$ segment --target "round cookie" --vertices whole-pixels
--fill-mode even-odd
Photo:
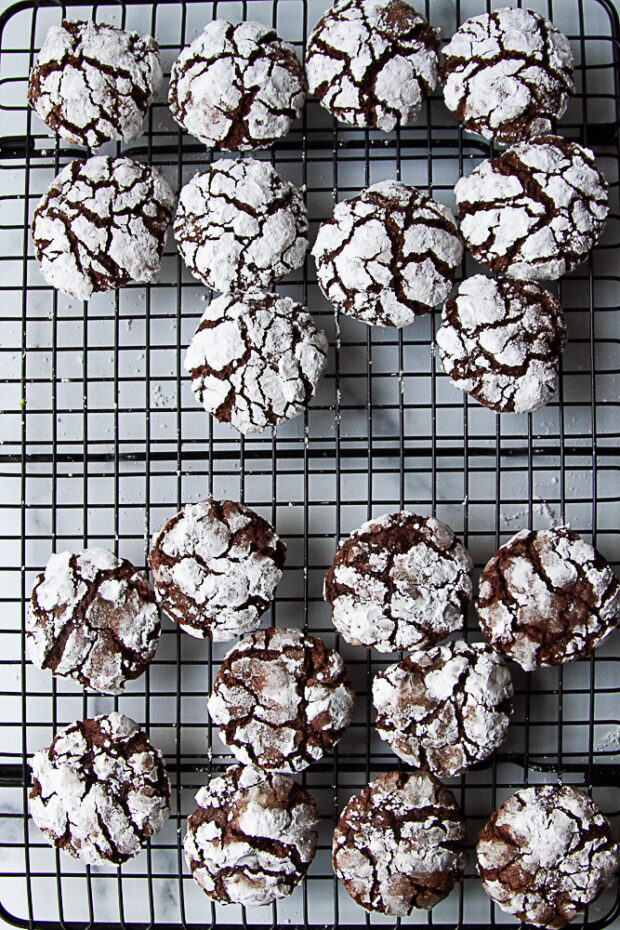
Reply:
[[[485,567],[481,576],[477,608],[482,631],[493,647],[529,671],[541,666],[557,665],[589,655],[620,622],[620,582],[603,556],[566,525],[540,531],[522,530],[501,547]]]
[[[613,842],[609,823],[589,797],[571,786],[557,785],[540,785],[518,790],[492,816],[484,828],[477,846],[478,868],[484,890],[503,911],[516,916],[525,923],[548,928],[563,928],[579,914],[612,882],[620,866],[620,854],[617,844]]]
[[[326,363],[328,344],[325,334],[317,327],[307,310],[290,298],[253,289],[238,297],[224,295],[213,301],[206,309],[186,354],[184,365],[192,380],[192,389],[197,401],[220,422],[229,422],[242,434],[257,432],[269,426],[276,426],[304,412],[313,395]]]
[[[288,775],[267,772],[249,765],[228,768],[223,775],[212,778],[208,785],[200,789],[196,796],[198,808],[188,819],[188,830],[184,843],[186,861],[194,879],[207,895],[216,902],[224,904],[236,903],[246,906],[262,906],[289,895],[304,877],[316,851],[320,821],[313,797]]]
[[[418,316],[445,300],[453,286],[455,268],[462,258],[463,246],[451,211],[414,188],[397,181],[382,181],[368,188],[355,197],[337,204],[332,218],[320,226],[312,254],[316,261],[318,282],[324,295],[341,311],[368,324],[401,327],[409,324]]]
[[[216,642],[227,641],[256,629],[263,614],[270,606],[282,574],[286,548],[267,521],[239,502],[208,500],[188,505],[168,521],[154,538],[149,560],[157,598],[164,611],[188,633],[199,638],[209,638]]]
[[[160,634],[160,620],[154,594],[143,572],[137,571],[131,563],[104,549],[90,548],[74,553],[67,551],[51,555],[44,572],[36,578],[26,622],[26,650],[31,661],[39,668],[49,668],[54,676],[70,678],[85,686],[104,693],[119,694],[124,690],[125,683],[138,677],[143,673],[155,654]]]
[[[444,49],[444,64],[440,72],[446,106],[454,112],[466,128],[496,142],[509,144],[549,132],[553,121],[561,117],[566,110],[568,98],[574,89],[572,76],[573,58],[569,40],[551,22],[532,10],[505,8],[470,18],[462,24]]]
[[[423,772],[389,772],[380,776],[349,801],[334,832],[333,845],[333,869],[354,901],[365,909],[399,917],[407,915],[415,908],[430,909],[447,896],[457,881],[461,881],[467,857],[464,819],[452,793],[433,776]]]
[[[299,772],[334,748],[352,718],[354,695],[343,660],[339,654],[328,648],[322,640],[296,629],[272,628],[255,632],[228,652],[219,671],[208,701],[209,715],[219,728],[222,741],[241,762],[274,771]]]
[[[560,306],[552,295],[535,282],[504,279],[494,280],[480,274],[462,281],[455,296],[446,302],[442,316],[442,324],[436,335],[443,370],[452,378],[455,386],[495,412],[530,413],[549,403],[557,388],[560,355],[566,343],[566,323]]]
[[[461,773],[474,764],[487,758],[500,746],[505,737],[512,709],[513,687],[510,674],[502,658],[486,643],[468,643],[463,640],[456,641],[413,652],[399,663],[390,666],[376,676],[373,683],[373,701],[376,713],[376,729],[397,756],[415,768],[429,770],[440,777],[450,777]]]
[[[109,25],[65,20],[61,26],[50,27],[29,78],[28,103],[49,127],[74,145],[97,147],[111,140],[132,141],[142,134],[144,120],[148,107],[162,80],[158,43],[150,36],[140,37],[136,32],[128,32]]]
[[[397,126],[405,126],[414,121],[424,101],[433,90],[437,81],[439,38],[437,32],[423,16],[402,0],[338,0],[319,20],[309,39],[306,54],[306,69],[309,92],[315,94],[325,108],[338,119],[362,128],[375,128],[389,132]]]
[[[64,168],[54,180],[35,210],[32,227],[35,252],[45,281],[77,300],[87,300],[93,292],[103,292],[122,287],[131,281],[149,282],[158,273],[168,228],[172,217],[175,198],[170,186],[156,170],[125,157],[95,156],[86,160],[76,159]]]
[[[75,722],[57,735],[49,747],[34,753],[30,761],[33,775],[33,786],[29,796],[30,814],[50,844],[91,865],[119,865],[136,855],[149,838],[161,830],[169,815],[170,785],[161,753],[153,747],[135,722],[121,713],[113,713]]]
[[[556,279],[574,269],[585,260],[602,233],[609,210],[607,184],[596,166],[592,151],[558,136],[545,136],[515,145],[494,159],[484,161],[475,168],[471,175],[460,179],[455,186],[461,232],[473,256],[497,274],[520,279]]]
[[[294,185],[282,179],[268,162],[246,158],[238,160],[223,159],[215,162],[205,171],[197,174],[181,189],[174,226],[174,232],[179,250],[192,275],[213,289],[227,293],[239,293],[253,287],[267,288],[291,271],[303,265],[307,247],[308,218],[302,195]]]
[[[172,66],[169,91],[169,104],[174,119],[191,134],[208,146],[231,151],[265,148],[287,134],[293,121],[300,115],[305,99],[306,82],[303,68],[296,56],[293,46],[281,40],[273,29],[256,22],[244,22],[234,25],[222,19],[216,19],[206,25],[201,35],[182,51]]]
[[[466,609],[471,597],[473,561],[450,527],[432,517],[423,517],[405,511],[374,518],[355,530],[339,549],[325,579],[324,596],[332,608],[334,625],[349,643],[388,652],[410,649],[440,640],[462,628]]]

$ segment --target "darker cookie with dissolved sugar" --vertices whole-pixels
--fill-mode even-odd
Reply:
[[[288,775],[265,772],[253,766],[230,767],[223,775],[212,778],[196,795],[198,807],[188,820],[188,829],[184,843],[186,861],[194,879],[210,898],[222,904],[236,903],[246,906],[263,906],[290,894],[303,878],[316,851],[319,828],[319,817],[313,797]]]
[[[136,855],[149,838],[161,830],[169,815],[170,785],[161,753],[153,747],[135,722],[117,711],[94,718],[75,722],[57,735],[49,747],[34,753],[30,761],[33,777],[29,806],[31,816],[51,844],[91,865],[119,865]]]
[[[220,728],[221,739],[241,762],[254,764],[268,770],[298,772],[320,759],[336,745],[352,718],[354,696],[342,658],[319,638],[294,629],[272,628],[255,632],[228,652],[217,676],[208,703],[210,717]]]
[[[619,850],[611,835],[610,824],[589,797],[571,786],[544,785],[522,789],[508,799],[493,815],[483,830],[477,846],[478,868],[485,892],[506,912],[514,915],[527,924],[560,930],[586,909],[613,880],[620,866]]]
[[[396,916],[406,916],[415,908],[430,909],[448,895],[457,881],[461,881],[466,860],[466,835],[464,819],[452,793],[433,776],[423,772],[390,772],[380,776],[347,804],[334,831],[333,846],[333,869],[355,902],[368,910]]]
[[[523,530],[502,546],[485,567],[481,577],[477,606],[482,632],[494,647],[529,671],[539,666],[557,665],[586,656],[616,627],[620,619],[620,583],[606,560],[599,552],[565,525],[541,531]]]

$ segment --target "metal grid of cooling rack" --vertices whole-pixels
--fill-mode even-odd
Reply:
[[[463,536],[480,569],[499,543],[522,527],[565,520],[596,542],[612,562],[620,556],[618,533],[617,309],[619,242],[618,183],[618,17],[610,0],[532,0],[528,5],[550,16],[574,41],[577,89],[560,128],[565,135],[593,146],[611,187],[612,218],[590,261],[558,286],[571,335],[556,401],[531,417],[495,416],[457,393],[439,369],[432,349],[438,310],[401,332],[373,329],[335,315],[316,289],[312,262],[278,288],[307,303],[330,337],[330,365],[308,414],[268,434],[245,439],[208,419],[195,404],[181,366],[184,351],[208,294],[187,274],[170,240],[159,280],[79,304],[51,291],[38,274],[27,226],[38,199],[63,164],[81,152],[58,143],[25,107],[26,76],[48,27],[66,16],[89,18],[150,32],[159,39],[165,68],[211,17],[254,18],[273,25],[303,53],[303,42],[328,0],[160,1],[85,4],[22,0],[0,15],[0,248],[2,416],[0,420],[0,497],[2,501],[0,650],[3,732],[0,759],[0,916],[19,927],[329,927],[395,923],[357,909],[332,876],[329,852],[332,826],[349,795],[397,762],[375,735],[368,698],[372,677],[386,658],[347,646],[336,637],[321,597],[322,579],[339,539],[367,517],[404,506],[441,517]],[[24,659],[23,607],[33,580],[53,549],[90,544],[107,546],[143,565],[151,534],[182,504],[211,494],[242,499],[272,520],[289,547],[287,566],[269,621],[312,628],[343,652],[359,695],[354,722],[334,754],[303,774],[324,818],[320,846],[306,882],[288,899],[263,910],[213,907],[183,868],[181,842],[195,790],[230,761],[206,719],[206,694],[226,647],[197,643],[165,620],[159,652],[149,671],[117,699],[95,696],[32,668]],[[145,852],[117,871],[89,869],[48,847],[27,817],[28,755],[73,719],[107,711],[116,706],[145,725],[166,756],[173,785],[171,821]],[[619,829],[620,721],[617,692],[620,657],[617,634],[589,660],[527,676],[515,671],[516,709],[508,740],[496,757],[451,784],[468,818],[470,845],[492,810],[520,785],[560,778],[589,788]],[[288,138],[264,154],[284,176],[305,187],[313,227],[332,212],[333,203],[382,178],[399,177],[451,205],[455,180],[494,150],[462,133],[436,93],[415,127],[388,135],[338,127],[312,100]],[[173,124],[162,96],[151,109],[144,137],[123,150],[158,166],[177,188],[211,157]],[[464,884],[429,914],[418,912],[402,922],[473,928],[509,921],[483,895],[471,859]],[[414,3],[448,38],[462,19],[496,5],[481,0]],[[588,928],[610,926],[620,914],[620,901],[612,889],[585,914]],[[473,613],[466,633],[479,636]],[[461,273],[475,269],[468,258]]]

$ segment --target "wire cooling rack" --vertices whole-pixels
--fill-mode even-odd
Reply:
[[[93,19],[153,33],[161,44],[165,69],[212,16],[269,22],[303,54],[304,38],[328,4],[326,0],[252,0],[246,2],[58,3],[21,0],[0,16],[0,255],[2,391],[0,496],[3,506],[0,664],[3,728],[0,767],[0,915],[20,927],[326,927],[395,924],[389,918],[369,917],[339,888],[330,868],[332,826],[349,796],[397,762],[374,732],[369,697],[372,677],[387,658],[348,646],[336,637],[321,595],[322,580],[339,540],[367,517],[402,507],[439,515],[464,538],[480,569],[501,542],[520,528],[567,520],[613,560],[620,555],[617,505],[619,446],[617,387],[619,218],[618,207],[618,16],[609,0],[529,0],[571,36],[577,61],[576,90],[560,128],[566,136],[592,146],[610,183],[613,210],[605,235],[589,261],[558,286],[570,334],[557,399],[534,416],[495,416],[452,389],[432,350],[439,310],[402,331],[374,329],[336,315],[318,293],[311,261],[278,289],[308,304],[330,339],[330,364],[308,413],[271,433],[245,438],[209,419],[195,403],[182,368],[184,352],[209,293],[187,274],[170,239],[158,282],[95,297],[85,306],[53,292],[39,275],[27,227],[37,201],[59,169],[80,151],[59,143],[25,107],[26,77],[49,26],[65,17]],[[273,521],[288,546],[288,562],[269,621],[308,627],[342,650],[358,693],[355,719],[335,753],[303,774],[323,816],[320,848],[305,883],[289,898],[266,910],[214,907],[190,878],[182,859],[182,837],[195,790],[230,761],[206,719],[206,695],[226,647],[199,643],[165,620],[161,644],[151,669],[116,700],[89,694],[33,668],[24,658],[24,605],[34,578],[53,549],[105,545],[143,566],[151,534],[183,504],[210,494],[241,499]],[[90,869],[50,848],[27,817],[28,756],[68,722],[115,707],[145,724],[165,755],[173,784],[171,821],[142,854],[117,871]],[[493,809],[522,784],[562,779],[589,788],[618,831],[620,820],[619,638],[616,633],[591,659],[527,676],[515,667],[516,709],[508,740],[496,757],[451,783],[468,819],[470,846]],[[382,178],[399,177],[451,205],[456,178],[493,153],[492,147],[464,134],[435,94],[414,127],[388,135],[338,127],[313,100],[289,136],[266,154],[280,173],[305,188],[314,230],[337,201]],[[211,156],[172,122],[162,95],[149,114],[146,134],[124,151],[159,167],[177,189]],[[493,907],[480,888],[471,857],[465,882],[429,914],[419,911],[403,922],[451,927],[488,927],[511,920]],[[462,19],[490,8],[483,1],[415,3],[448,38]],[[620,902],[612,889],[584,917],[590,929],[612,925],[620,913]],[[472,612],[467,635],[480,636]],[[469,258],[461,273],[475,270]]]

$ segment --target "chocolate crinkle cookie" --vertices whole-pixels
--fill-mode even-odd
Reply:
[[[454,112],[466,128],[496,142],[509,144],[549,132],[553,121],[564,114],[569,96],[574,88],[572,76],[573,57],[569,41],[551,22],[532,10],[504,8],[482,15],[473,17],[462,24],[444,49],[445,61],[441,72],[446,106]]]
[[[343,734],[353,715],[354,695],[343,660],[320,639],[296,629],[272,628],[255,632],[228,652],[216,678],[208,703],[211,720],[220,727],[221,739],[241,762],[274,771],[299,772],[331,751]]]
[[[32,229],[36,257],[40,263],[41,273],[47,282],[74,299],[85,300],[94,292],[103,292],[122,287],[131,281],[149,282],[158,274],[168,228],[172,218],[175,198],[171,187],[156,170],[125,157],[95,156],[87,160],[76,159],[66,166],[55,179],[35,210]]]
[[[225,295],[213,301],[206,309],[186,354],[185,368],[192,378],[192,388],[197,401],[220,422],[228,422],[244,435],[277,425],[302,413],[314,395],[318,381],[326,364],[328,344],[325,334],[318,329],[308,311],[290,298],[253,289],[238,297]]]
[[[390,666],[375,677],[373,684],[373,701],[376,712],[376,725],[379,735],[401,759],[416,768],[428,770],[439,776],[448,777],[462,773],[473,764],[484,760],[500,746],[505,737],[512,709],[513,688],[510,674],[504,660],[486,643],[468,643],[463,640],[456,641],[413,652],[399,663]]]
[[[428,772],[390,772],[380,776],[349,801],[333,834],[333,868],[352,899],[367,910],[400,917],[407,915],[415,908],[430,909],[447,896],[456,882],[461,881],[467,857],[464,819],[452,793]]]
[[[251,765],[230,768],[222,775],[213,779],[195,795],[198,807],[188,820],[188,830],[184,843],[186,861],[194,879],[207,895],[216,902],[224,904],[236,903],[245,906],[262,906],[289,895],[304,877],[316,851],[320,821],[314,800],[308,792],[288,775],[266,772]]]
[[[34,776],[29,805],[31,817],[52,845],[91,865],[118,865],[135,856],[150,837],[161,831],[169,815],[170,785],[161,753],[153,747],[135,722],[121,713],[113,713],[75,722],[57,735],[50,746],[35,753],[29,762]]]
[[[455,296],[448,300],[444,307],[441,326],[436,335],[442,366],[458,388],[495,412],[530,413],[549,403],[557,388],[560,355],[565,345],[567,332],[565,319],[559,304],[552,295],[535,282],[505,279],[493,280],[480,274],[462,281]]]
[[[349,643],[374,648],[381,652],[405,650],[435,642],[462,628],[466,609],[472,594],[472,558],[448,526],[432,517],[423,517],[404,511],[374,518],[353,532],[337,552],[325,579],[324,596],[332,608],[334,625]]]
[[[437,79],[439,40],[438,33],[423,16],[402,0],[339,0],[322,17],[311,34],[306,53],[306,67],[309,89],[332,115],[345,122],[364,128],[376,128],[388,132],[399,126],[406,126],[416,118],[423,102],[434,89]]]
[[[267,521],[239,502],[208,500],[189,505],[170,519],[154,538],[149,561],[158,600],[165,612],[187,632],[196,637],[209,638],[217,642],[226,641],[252,631],[259,625],[261,616],[270,606],[282,574],[286,548]]]
[[[585,260],[602,233],[609,210],[607,184],[596,166],[592,151],[558,136],[544,136],[514,146],[494,159],[484,161],[475,168],[471,175],[460,179],[455,186],[461,232],[473,256],[497,274],[520,279],[556,279],[574,269]]]
[[[556,785],[541,785],[520,790],[510,797],[492,816],[484,828],[477,846],[478,868],[484,890],[503,911],[514,915],[527,924],[560,930],[585,910],[613,880],[620,867],[620,850],[611,835],[610,824],[590,798],[572,786]]]
[[[306,86],[304,71],[291,45],[281,40],[273,29],[256,22],[242,22],[234,26],[221,18],[208,23],[201,35],[183,50],[172,66],[169,93],[169,104],[174,119],[191,134],[208,146],[233,151],[265,148],[287,134],[294,119],[299,116],[304,103]]]
[[[477,607],[482,631],[493,647],[529,671],[541,666],[557,665],[589,655],[620,622],[620,582],[603,556],[566,525],[536,532],[525,528],[502,546],[484,568],[481,578]]]
[[[390,180],[374,184],[352,199],[341,202],[335,208],[333,218],[321,225],[312,252],[316,262],[318,282],[325,296],[341,311],[368,324],[401,327],[445,300],[453,286],[455,268],[462,258],[463,245],[450,209],[402,182]]]
[[[49,127],[73,144],[97,147],[111,140],[132,141],[141,135],[148,106],[157,91],[162,79],[158,43],[150,36],[140,37],[136,32],[127,32],[112,26],[90,22],[63,21],[62,25],[50,28],[30,75],[28,90],[28,103]]]
[[[117,694],[122,692],[127,681],[135,679],[143,673],[155,654],[160,634],[160,620],[154,594],[143,572],[137,571],[131,563],[104,549],[88,548],[75,553],[65,551],[51,556],[44,572],[36,578],[26,622],[26,646],[29,657],[36,667],[50,669],[55,676],[71,678],[85,686],[104,693]]]
[[[240,160],[220,159],[205,171],[195,175],[181,190],[174,225],[174,231],[179,250],[190,272],[209,287],[227,293],[238,293],[253,287],[266,288],[303,264],[307,248],[308,217],[302,194],[292,183],[283,180],[268,162],[245,158]]]

